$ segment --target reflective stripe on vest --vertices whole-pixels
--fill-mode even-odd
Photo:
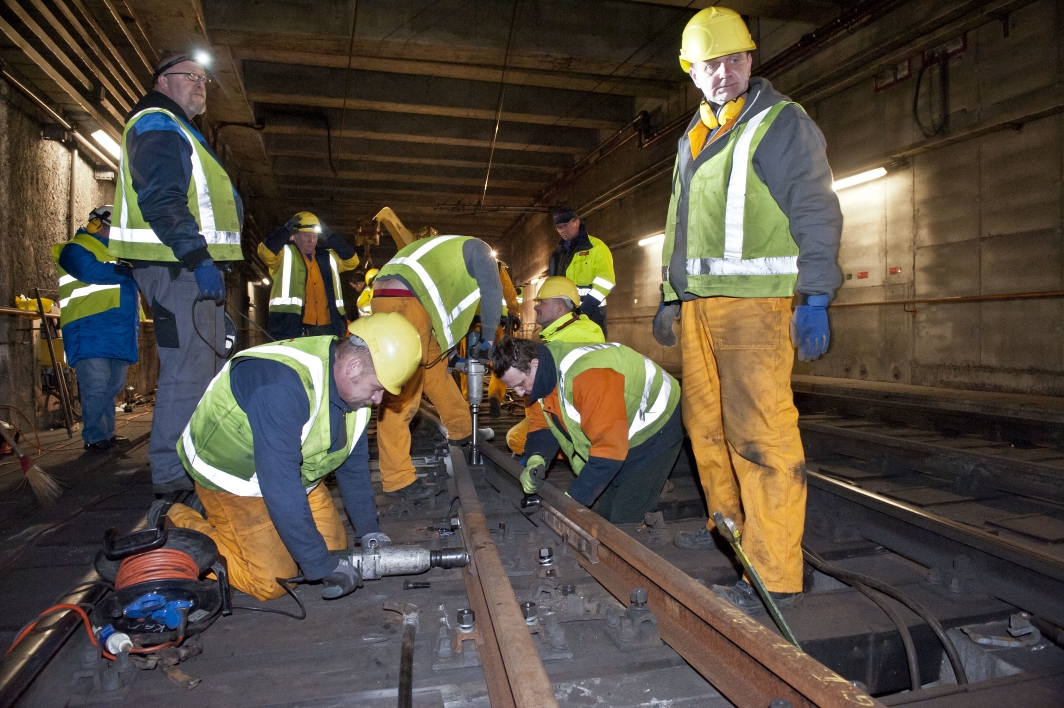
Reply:
[[[304,299],[298,296],[295,292],[301,289],[305,298],[307,269],[305,261],[301,263],[303,270],[303,288],[293,288],[293,271],[296,261],[296,253],[300,254],[300,261],[303,255],[294,244],[286,244],[281,251],[282,261],[278,272],[274,272],[276,295],[269,300],[269,307],[275,310],[286,309],[282,311],[301,312],[304,306]],[[331,275],[334,289],[335,305],[341,315],[345,314],[344,303],[342,296],[340,276],[340,264],[334,252],[330,249],[328,253]]]
[[[190,144],[191,154],[192,181],[195,188],[195,197],[198,210],[198,227],[208,246],[215,245],[240,246],[240,231],[218,230],[206,172],[199,151],[205,149],[179,118],[169,111],[158,108],[148,108],[134,115],[127,123],[124,135],[119,167],[116,202],[120,202],[118,229],[112,228],[110,239],[120,248],[122,242],[165,246],[152,229],[130,225],[129,203],[136,198],[129,170],[125,140],[129,129],[139,118],[148,113],[159,112],[169,116],[179,128],[179,132]],[[218,164],[219,169],[225,170]]]
[[[663,374],[661,387],[653,404],[648,408],[648,400],[658,368],[650,359],[643,357],[645,373],[645,384],[639,407],[628,430],[628,439],[632,440],[639,432],[655,423],[666,411],[671,391],[671,383],[668,375]],[[613,347],[621,347],[619,343],[602,343],[574,349],[563,358],[559,366],[558,389],[558,396],[567,416],[577,423],[581,423],[580,414],[569,401],[566,395],[566,375],[578,359],[589,353]]]
[[[437,246],[461,236],[455,235],[435,237],[413,252],[410,256],[394,258],[391,263],[398,265],[404,265],[412,269],[418,276],[429,295],[431,303],[443,325],[444,334],[448,350],[455,345],[455,340],[451,330],[451,326],[463,312],[480,299],[480,291],[479,286],[448,313],[447,309],[437,286],[419,261],[423,256],[427,254]]]
[[[198,473],[220,488],[237,496],[246,497],[262,497],[261,491],[256,473],[247,481],[212,466],[196,455],[195,449],[191,437],[189,426],[186,426],[181,439],[186,457]],[[373,409],[367,406],[356,411],[356,420],[354,432],[351,437],[349,449],[349,455],[367,427]],[[308,496],[318,485],[305,489]]]
[[[282,250],[283,254],[282,258],[281,277],[279,280],[280,290],[279,296],[272,298],[269,302],[269,307],[284,306],[294,306],[302,308],[304,304],[303,300],[297,297],[293,297],[291,293],[293,258],[293,248],[287,245]]]
[[[108,254],[104,245],[92,236],[84,232],[78,232],[69,242],[53,247],[52,251],[59,276],[59,304],[61,312],[61,324],[65,325],[80,319],[120,307],[121,303],[121,284],[86,284],[64,270],[59,264],[62,249],[71,244],[75,244],[87,250],[100,262],[112,262],[116,260]]]

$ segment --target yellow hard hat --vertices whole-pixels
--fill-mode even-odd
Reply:
[[[683,32],[679,59],[683,72],[689,72],[692,63],[711,60],[725,55],[754,50],[756,46],[745,23],[737,12],[726,8],[710,7],[697,12],[687,24]]]
[[[421,337],[415,327],[399,313],[377,313],[361,317],[350,324],[348,330],[350,334],[363,340],[368,346],[378,380],[389,393],[398,395],[403,385],[414,374],[422,359]]]
[[[577,287],[573,281],[563,276],[552,276],[545,279],[539,289],[534,300],[537,301],[558,297],[567,297],[572,302],[574,307],[579,306],[581,299]]]
[[[378,273],[380,269],[372,268],[367,270],[365,276],[365,282],[367,286],[371,286]]]
[[[296,221],[295,232],[304,232],[321,233],[320,219],[314,214],[307,211],[300,211],[292,219]]]

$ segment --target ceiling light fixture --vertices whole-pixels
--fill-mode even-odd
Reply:
[[[886,175],[888,171],[883,167],[879,167],[832,182],[832,188],[836,192],[846,188],[878,179]]]
[[[638,245],[645,247],[659,244],[664,242],[665,238],[665,233],[659,234],[644,238],[638,241]]]
[[[118,143],[109,135],[101,129],[92,133],[91,136],[98,144],[117,159],[121,157],[121,149]]]

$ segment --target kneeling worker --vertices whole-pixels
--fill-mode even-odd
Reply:
[[[580,296],[577,286],[565,276],[552,276],[545,279],[539,289],[535,298],[536,323],[542,328],[538,335],[546,342],[557,341],[575,343],[603,343],[605,339],[601,327],[579,311]],[[525,418],[508,431],[506,438],[508,447],[516,454],[521,455],[524,451],[526,437],[528,433],[529,419],[526,411]]]
[[[569,486],[567,495],[614,523],[641,522],[646,512],[655,510],[661,490],[678,456],[684,438],[679,410],[680,390],[678,382],[656,364],[630,348],[614,343],[592,344],[550,343],[538,345],[528,340],[508,338],[499,344],[493,359],[494,371],[520,395],[528,394],[533,402],[529,414],[530,424],[526,447],[527,461],[521,480],[525,493],[534,494],[542,484],[547,464],[562,448],[577,478]]]
[[[385,391],[397,394],[421,362],[421,344],[417,330],[399,314],[379,314],[354,321],[348,341],[325,335],[257,346],[237,354],[213,380],[178,442],[178,455],[194,482],[207,519],[186,505],[153,506],[149,524],[165,512],[174,525],[199,531],[213,538],[227,562],[231,585],[263,601],[284,594],[276,579],[302,574],[305,579],[322,582],[322,596],[330,600],[353,592],[359,581],[355,568],[329,553],[348,546],[343,524],[322,478],[335,470],[346,510],[362,544],[388,545],[391,541],[380,531],[368,464],[369,454],[366,433],[373,403],[379,404]]]

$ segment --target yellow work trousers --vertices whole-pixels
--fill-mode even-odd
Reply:
[[[742,532],[742,545],[768,590],[787,593],[801,591],[803,582],[801,542],[804,528],[806,497],[805,457],[797,425],[798,417],[790,385],[794,353],[789,337],[791,298],[739,298],[709,297],[682,303],[682,414],[691,441],[710,515],[718,510],[735,521]],[[711,518],[706,528],[715,528]]]
[[[518,455],[523,455],[529,428],[529,419],[527,415],[524,418],[509,430],[506,435],[506,441],[509,448],[512,452]]]
[[[377,437],[382,487],[385,492],[393,492],[411,485],[416,479],[415,469],[410,456],[411,435],[409,426],[418,409],[423,392],[436,408],[452,442],[472,435],[472,422],[469,406],[454,380],[447,372],[447,363],[432,332],[432,325],[429,315],[422,305],[413,297],[378,297],[372,299],[373,312],[398,312],[414,325],[420,335],[423,355],[422,364],[402,388],[398,395],[384,394],[382,403],[378,408]]]
[[[195,530],[208,536],[217,544],[220,555],[226,559],[230,585],[262,601],[278,598],[286,593],[275,579],[297,576],[298,568],[275,528],[264,501],[261,497],[243,497],[223,491],[209,490],[197,483],[196,491],[207,515],[206,519],[185,505],[175,503],[166,514],[174,526]],[[347,546],[347,538],[341,519],[326,485],[322,483],[309,493],[308,499],[316,527],[323,537],[329,550],[344,550]]]

